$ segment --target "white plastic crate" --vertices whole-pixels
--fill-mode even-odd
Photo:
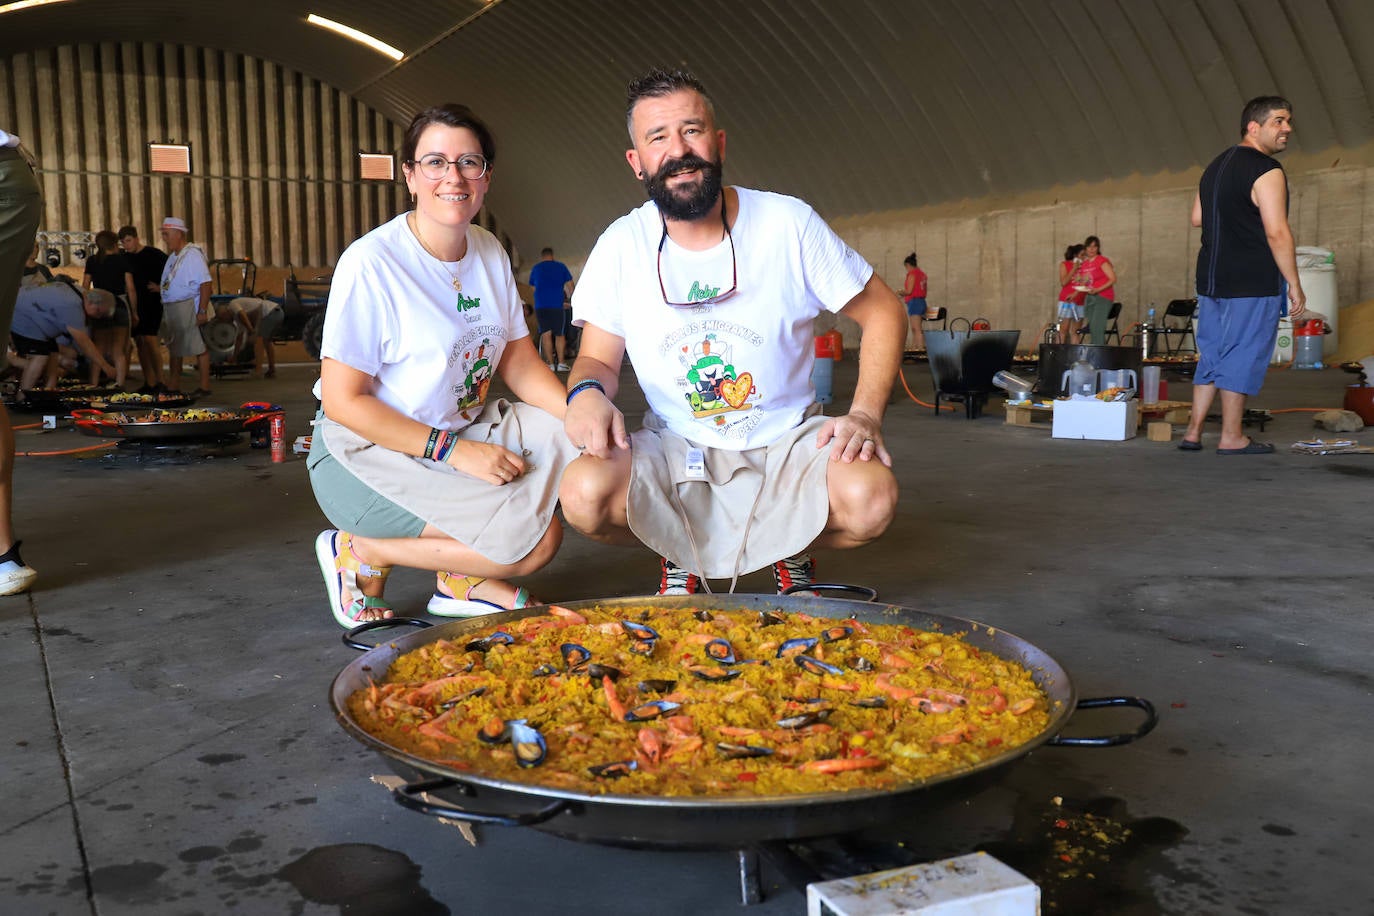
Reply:
[[[986,853],[975,853],[960,857],[828,882],[811,884],[807,887],[808,916],[1037,916],[1040,912],[1040,892],[1038,887],[1023,875]]]

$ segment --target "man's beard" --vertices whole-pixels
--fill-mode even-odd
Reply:
[[[665,160],[653,176],[646,175],[642,180],[648,196],[656,205],[665,218],[677,221],[688,221],[698,219],[709,213],[720,197],[722,186],[722,170],[720,161],[712,162],[690,153],[681,158]],[[699,169],[702,179],[697,185],[671,189],[667,187],[667,178],[672,172],[684,169]]]

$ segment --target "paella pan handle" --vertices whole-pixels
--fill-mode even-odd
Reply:
[[[341,637],[344,644],[349,647],[361,651],[366,651],[376,647],[373,645],[357,641],[355,637],[372,630],[396,626],[407,626],[419,628],[427,628],[434,625],[430,622],[419,618],[401,617],[393,617],[364,622],[346,631]]]
[[[877,597],[877,591],[869,587],[855,585],[835,583],[811,583],[791,586],[780,592],[781,595],[790,595],[806,591],[826,591],[845,592],[863,596],[862,600],[869,602],[875,601]]]
[[[1057,736],[1046,742],[1050,746],[1085,747],[1101,747],[1118,746],[1132,742],[1151,732],[1158,723],[1158,715],[1152,703],[1144,698],[1134,697],[1103,697],[1099,698],[1080,699],[1075,710],[1125,706],[1134,707],[1145,712],[1146,716],[1145,720],[1135,732],[1096,737],[1071,737]]]
[[[100,410],[86,408],[88,409],[73,409],[70,413],[75,426],[97,430],[104,429],[112,429],[122,431],[121,425],[108,417]]]
[[[546,807],[525,814],[515,815],[501,815],[470,811],[439,802],[423,799],[419,797],[424,793],[455,788],[467,789],[461,782],[445,777],[438,777],[426,781],[399,786],[393,790],[393,798],[400,806],[428,815],[476,824],[503,826],[529,826],[545,822],[566,810],[570,804],[569,800],[561,799]]]

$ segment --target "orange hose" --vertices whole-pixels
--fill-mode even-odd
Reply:
[[[936,405],[926,402],[915,396],[906,381],[903,368],[899,365],[899,377],[906,392],[911,399],[919,405],[930,408],[936,409]],[[943,405],[937,409],[955,411],[954,407],[947,405]]]
[[[43,425],[41,421],[41,422],[21,425],[16,425],[11,427],[12,430],[23,430],[41,428]]]
[[[107,442],[73,449],[49,451],[16,451],[16,456],[57,456],[81,453],[114,447],[118,443],[114,442]]]

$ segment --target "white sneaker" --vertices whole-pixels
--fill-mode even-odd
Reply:
[[[28,590],[36,579],[38,575],[37,571],[25,565],[19,553],[20,542],[16,541],[10,550],[0,562],[0,596],[5,596],[18,594]]]
[[[565,363],[558,363],[555,369],[556,372],[563,372],[565,373],[570,371],[570,365]]]

